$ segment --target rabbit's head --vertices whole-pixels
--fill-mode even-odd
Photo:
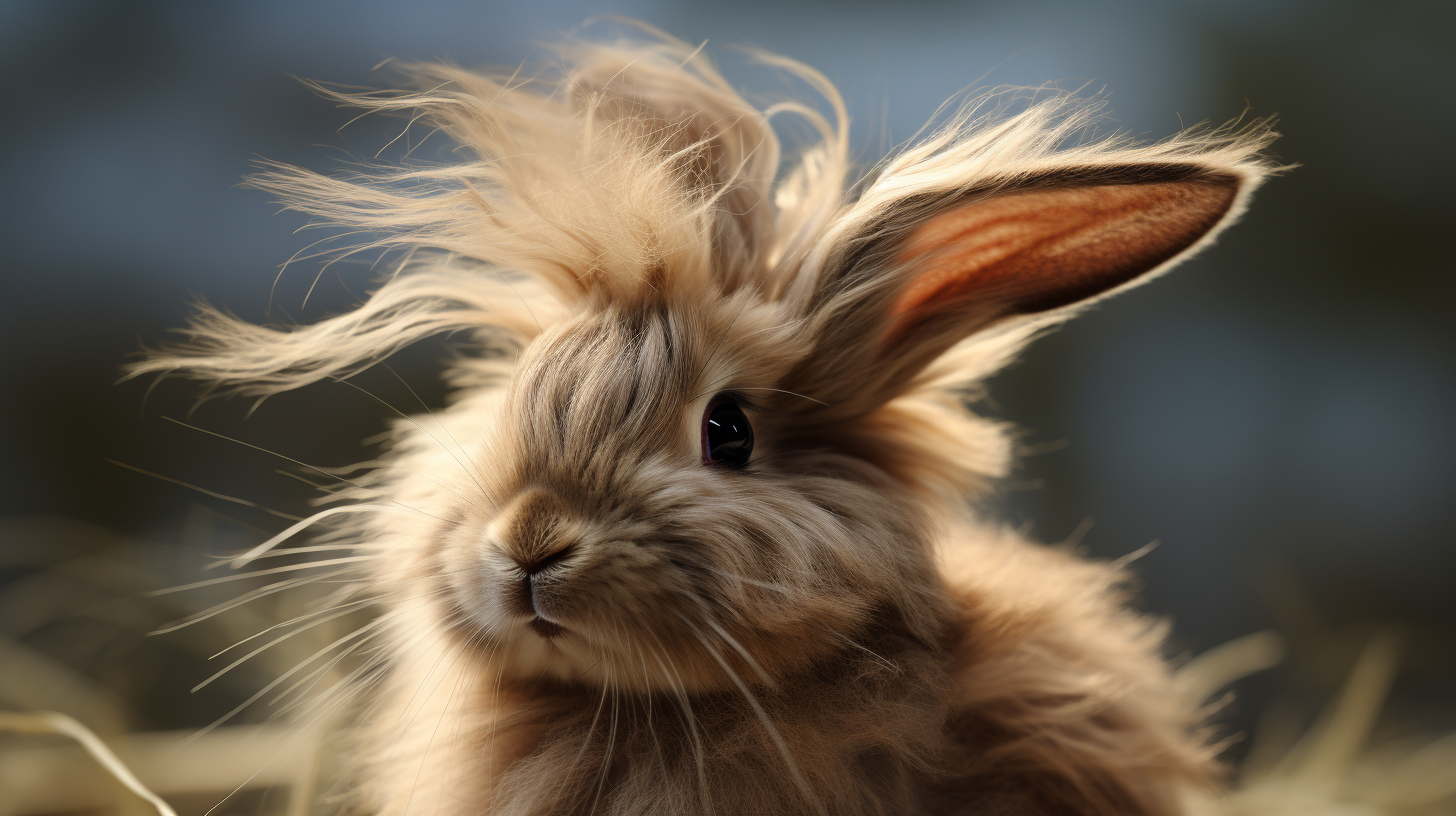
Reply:
[[[281,166],[257,180],[306,213],[382,234],[377,244],[424,248],[357,311],[303,328],[263,330],[205,310],[193,325],[190,345],[151,357],[138,370],[178,370],[263,395],[342,373],[431,333],[466,330],[500,353],[458,361],[458,400],[438,418],[401,423],[393,454],[354,496],[378,507],[349,532],[415,626],[432,627],[497,658],[508,673],[644,688],[704,689],[773,681],[872,635],[936,643],[948,606],[934,567],[934,531],[959,500],[1007,468],[1009,446],[999,426],[966,413],[954,390],[995,371],[1033,335],[1099,297],[1148,279],[1208,241],[1237,215],[1268,167],[1257,155],[1271,137],[1266,127],[1183,135],[1155,145],[1080,140],[1094,110],[1065,96],[1035,101],[1017,115],[983,114],[993,96],[886,163],[854,196],[845,195],[847,121],[833,88],[806,68],[778,61],[827,95],[834,121],[803,105],[754,110],[692,49],[669,42],[647,46],[580,46],[570,53],[575,67],[548,87],[437,66],[414,70],[424,92],[345,97],[370,109],[410,111],[439,127],[467,151],[459,162],[379,170],[368,178],[332,179]],[[822,137],[783,174],[769,114],[803,115]]]

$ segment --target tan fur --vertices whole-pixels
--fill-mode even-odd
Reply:
[[[1059,95],[1008,117],[969,107],[941,131],[888,161],[855,199],[844,194],[848,126],[834,89],[808,68],[769,57],[828,96],[835,122],[797,103],[762,112],[745,103],[697,52],[666,38],[654,44],[570,44],[561,77],[490,76],[443,65],[411,68],[420,91],[337,96],[371,110],[409,112],[460,142],[462,161],[333,179],[282,166],[254,181],[297,209],[380,236],[373,245],[424,248],[356,312],[297,329],[263,329],[202,309],[184,346],[153,355],[135,371],[178,372],[260,396],[346,373],[428,334],[465,330],[498,353],[458,359],[449,410],[398,424],[389,455],[340,497],[369,507],[332,535],[369,556],[358,580],[382,600],[377,627],[365,634],[378,665],[365,684],[350,783],[354,808],[377,814],[697,813],[740,814],[1174,813],[1178,787],[1207,779],[1211,755],[1194,734],[1195,704],[1178,697],[1159,654],[1161,629],[1124,607],[1121,572],[965,518],[961,503],[1008,469],[1005,430],[965,411],[956,393],[999,368],[1039,331],[1096,298],[1145,280],[1204,244],[1235,218],[1268,167],[1257,155],[1272,137],[1266,127],[1182,135],[1156,145],[1073,139],[1092,121],[1093,107]],[[736,392],[752,417],[758,447],[743,471],[703,465],[699,424],[715,393]],[[803,115],[821,135],[782,175],[770,113]]]

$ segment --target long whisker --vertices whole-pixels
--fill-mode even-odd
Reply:
[[[378,670],[382,664],[382,657],[376,654],[325,691],[322,700],[311,702],[305,694],[300,694],[296,700],[277,711],[280,715],[307,704],[316,712],[334,707],[339,703],[329,702],[329,698],[339,697],[341,702],[351,696],[363,696],[387,676]],[[366,645],[381,632],[371,632],[334,659],[325,670]],[[271,700],[270,705],[278,702],[290,691],[313,677],[318,676],[315,684],[322,679],[321,670],[311,672],[284,692]],[[366,718],[382,706],[383,699],[375,697],[361,716]],[[421,633],[417,641],[434,634],[428,627],[420,627]],[[368,674],[361,682],[359,676]],[[389,618],[398,617],[392,613]]]
[[[487,778],[495,780],[495,744],[501,718],[498,711],[492,711],[490,736],[488,740],[487,757]],[[490,700],[493,709],[498,703],[501,684],[504,672],[496,665],[493,669],[495,677]],[[493,811],[496,792],[499,786],[492,783],[490,790],[490,807]],[[492,647],[491,652],[486,658],[487,662],[492,661],[495,652],[500,648],[498,643]]]
[[[584,738],[582,746],[573,762],[568,774],[575,769],[578,764],[591,744],[591,740],[594,734],[596,725],[600,718],[601,713],[605,704],[608,688],[608,684],[603,684],[602,691],[597,708],[589,725],[588,731]]]
[[[296,630],[272,642],[279,642],[322,623],[332,620],[360,607],[381,602],[381,598],[374,597],[356,601],[324,607],[269,626],[211,655],[208,659],[213,660],[239,647],[271,632],[337,611],[343,610],[337,615],[333,615]]]
[[[215,492],[180,480],[159,474],[109,458],[104,458],[105,462],[163,481],[185,487],[208,496],[245,506],[254,508],[285,519],[297,521],[302,517],[275,510],[255,502],[248,500]]]
[[[597,782],[591,807],[586,812],[591,813],[595,812],[608,778],[618,727],[618,711],[620,702],[618,690],[615,683],[615,674],[611,661],[606,664],[607,676],[607,681],[603,689],[611,689],[612,695],[612,707],[610,716],[606,747],[597,776]]]
[[[327,664],[303,676],[289,687],[267,702],[270,706],[278,703],[305,683],[313,681],[299,696],[295,701],[280,709],[280,715],[308,701],[307,693],[322,680],[329,670],[369,643],[370,638],[374,637],[379,633],[370,633],[347,648]],[[366,662],[329,689],[326,694],[334,692],[336,688],[341,689],[351,688],[355,679],[361,674],[375,668],[376,664]],[[386,594],[368,599],[377,604],[394,596]],[[411,597],[429,597],[437,591]]]
[[[689,629],[729,677],[744,697],[776,746],[796,786],[821,816],[828,816],[828,812],[824,804],[810,786],[800,770],[786,742],[757,698],[739,675],[724,658],[720,652],[697,628],[687,617],[678,613],[678,617]]]
[[[321,656],[354,638],[366,633],[383,622],[387,618],[381,617],[341,637],[322,649],[306,660],[301,662],[227,713],[188,738],[184,744],[192,742],[209,733],[271,691],[290,677]]]
[[[491,667],[489,656],[481,657],[488,651],[493,651],[493,644],[488,643],[482,634],[477,632],[468,641],[466,646],[472,650],[468,661],[469,679],[469,686],[472,690],[478,685],[478,675]],[[466,718],[462,716],[454,716],[447,742],[451,749],[444,766],[450,768],[461,767],[461,752],[466,749],[466,740],[461,740],[461,732]],[[436,797],[436,815],[443,804],[441,797]],[[461,700],[470,699],[468,695]],[[495,718],[491,718],[494,727]],[[493,778],[488,774],[486,778]],[[494,704],[494,698],[490,704]]]
[[[468,459],[470,458],[463,445],[455,438],[447,425],[443,422],[404,378],[385,362],[381,361],[379,365],[394,376],[410,393],[425,411],[434,421],[461,453]],[[481,488],[483,494],[485,494],[484,488]],[[477,486],[481,485],[477,479]]]
[[[487,493],[474,472],[465,466],[456,454],[437,437],[422,426],[414,418],[409,416],[378,396],[349,380],[336,377],[330,377],[334,381],[358,390],[388,408],[427,435],[446,452],[476,485],[483,497]],[[465,499],[457,493],[457,498]]]
[[[828,407],[829,404],[821,400],[788,390],[768,387],[755,387],[735,386],[734,390],[741,391],[767,391],[786,394],[792,396],[799,397],[823,406]],[[715,389],[708,389],[698,395],[699,397]]]
[[[847,636],[840,634],[840,639],[849,645],[864,652],[874,658],[888,669],[895,674],[900,674],[902,670],[883,656]]]
[[[694,381],[699,380],[711,364],[734,327],[747,309],[752,299],[751,297],[744,297],[742,304],[715,343],[712,350],[704,360],[693,377]],[[755,287],[755,294],[760,293],[764,282],[760,281]]]
[[[326,665],[310,673],[270,700],[267,705],[273,706],[310,679],[314,680],[295,700],[277,709],[273,716],[281,717],[307,705],[304,721],[312,725],[318,724],[330,713],[373,685],[378,676],[377,671],[373,680],[359,681],[360,676],[376,668],[377,664],[366,662],[317,695],[307,694],[341,661],[358,652],[376,633],[371,633],[348,647]]]
[[[235,575],[231,575],[164,589],[152,591],[147,595],[158,596],[229,582],[277,573],[324,567],[371,560],[376,556],[354,556],[344,558],[330,559],[284,566]]]
[[[705,813],[712,814],[711,801],[707,794],[706,757],[704,744],[698,730],[695,713],[680,674],[672,660],[655,633],[649,633],[655,645],[651,655],[669,682],[669,688],[680,709],[680,717],[684,722],[694,749],[694,756],[699,785],[698,795]]]
[[[267,558],[283,557],[311,553],[345,551],[352,551],[361,549],[365,545],[359,544],[322,544],[270,550],[251,559],[255,561]]]
[[[468,674],[468,670],[457,675],[445,702],[443,710],[439,715],[434,717],[434,724],[430,731],[430,735],[421,754],[419,763],[403,811],[403,816],[408,816],[414,797],[419,785],[419,781],[428,762],[430,753],[433,748],[441,726],[448,717],[450,710],[458,696],[461,684]],[[473,654],[473,648],[462,649],[431,692],[432,696],[446,677],[468,653]]]
[[[244,655],[191,689],[195,693],[229,672],[237,666],[277,644],[324,623],[334,620],[349,613],[350,609],[345,609],[334,614],[328,615],[307,625],[282,635]],[[288,624],[278,624],[234,645],[239,645],[276,628]],[[225,650],[212,657],[218,656],[228,650]]]
[[[213,431],[205,429],[164,415],[163,419],[193,430],[250,448],[284,460],[351,486],[366,493],[381,494],[382,492],[337,475],[324,468],[317,467],[256,445]],[[446,523],[451,523],[451,521],[412,507],[386,496],[386,500],[398,505]]]
[[[394,510],[403,509],[389,505],[358,504],[332,507],[318,512],[297,522],[278,534],[231,560],[230,565],[234,569],[242,567],[317,522],[336,515],[359,512],[371,512],[377,510]]]
[[[203,816],[209,816],[216,810],[231,799],[235,795],[245,788],[277,758],[277,754],[267,760],[255,771],[225,796],[206,811]],[[296,745],[297,741],[306,735],[302,730],[288,739],[280,753],[285,753]]]
[[[742,575],[703,564],[695,564],[692,569],[701,570],[725,578],[741,585],[751,586],[766,590],[780,593],[786,596],[793,597],[797,595],[796,591],[783,584],[753,579]]]
[[[245,593],[233,599],[187,617],[180,621],[157,629],[148,634],[153,636],[173,632],[243,605],[253,600],[330,577],[334,577],[347,573],[347,568],[320,576],[308,576],[280,581]]]
[[[704,616],[704,621],[713,629],[715,633],[731,646],[767,687],[773,688],[777,685],[774,680],[763,668],[759,662],[754,658],[724,629],[712,617],[711,610],[703,599],[695,593],[689,592],[689,597],[696,602]]]
[[[302,677],[268,701],[267,705],[274,706],[305,684],[310,683],[296,702],[303,702],[305,695],[325,677],[329,671],[367,644],[374,633],[370,633],[347,647],[327,663]],[[345,678],[340,685],[344,686],[359,673],[371,667],[367,665],[357,669]],[[280,714],[292,709],[295,703],[291,703],[286,707],[280,710]]]
[[[403,709],[395,725],[397,729],[402,730],[408,727],[424,710],[430,698],[464,655],[464,649],[451,648],[443,651],[435,660]],[[440,671],[439,677],[432,686],[429,681]],[[441,672],[441,667],[448,655],[451,659]],[[427,685],[430,685],[429,693],[423,693]]]

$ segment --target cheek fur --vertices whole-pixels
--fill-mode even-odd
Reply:
[[[490,632],[499,628],[505,616],[506,591],[504,570],[506,566],[499,557],[480,544],[469,541],[458,541],[446,546],[441,561],[441,580],[449,589],[446,602],[454,605],[477,632]]]

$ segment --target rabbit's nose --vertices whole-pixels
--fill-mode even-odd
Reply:
[[[575,549],[574,545],[568,544],[555,551],[538,558],[524,559],[520,556],[513,553],[512,557],[517,563],[528,578],[535,576],[568,559]]]
[[[568,516],[564,502],[553,492],[538,488],[532,488],[522,492],[512,499],[487,529],[487,536],[492,543],[518,564],[527,575],[533,575],[545,570],[566,558],[581,536],[580,523],[572,521]]]
[[[528,625],[544,638],[550,639],[562,634],[566,631],[543,606],[540,594],[542,581],[550,584],[550,580],[545,574],[553,567],[568,559],[574,550],[573,546],[569,545],[545,557],[533,562],[517,561],[525,574],[519,581],[517,612],[530,618]]]

